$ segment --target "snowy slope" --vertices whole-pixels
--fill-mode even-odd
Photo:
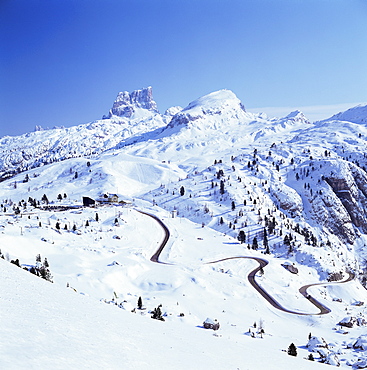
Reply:
[[[213,336],[211,332],[198,328],[187,326],[180,322],[160,322],[138,314],[134,314],[103,303],[97,303],[89,298],[51,284],[20,270],[4,261],[0,261],[1,267],[2,294],[0,300],[0,308],[2,316],[2,327],[0,364],[2,368],[15,369],[27,368],[34,369],[42,362],[55,369],[75,368],[88,369],[104,368],[115,369],[159,369],[166,368],[185,369],[189,368],[204,369],[208,368],[217,369],[229,368],[254,369],[263,369],[271,367],[276,362],[280,368],[289,368],[300,365],[304,369],[313,369],[317,365],[299,358],[294,358],[274,348],[267,348],[267,356],[263,356],[263,346],[247,336],[238,337],[236,342],[224,335]]]
[[[346,121],[355,123],[360,124],[366,124],[367,122],[367,105],[361,105],[363,104],[356,106],[351,108],[346,111],[337,113],[328,119],[326,120],[329,121],[337,120],[340,121]]]
[[[118,360],[124,358],[127,368],[194,368],[230,368],[253,369],[321,366],[303,359],[312,350],[315,360],[347,367],[366,358],[365,352],[350,348],[365,331],[366,307],[367,294],[361,283],[366,285],[367,205],[367,129],[361,117],[358,122],[344,118],[312,123],[298,110],[280,119],[246,112],[243,105],[231,91],[222,90],[197,99],[183,109],[176,107],[160,116],[148,89],[131,93],[119,93],[108,118],[78,127],[40,131],[14,138],[1,138],[0,170],[6,180],[0,183],[0,225],[1,251],[9,261],[18,258],[23,267],[33,267],[37,253],[48,259],[54,283],[49,283],[0,260],[3,266],[1,313],[7,319],[7,337],[3,337],[5,366],[12,362],[18,344],[9,336],[12,331],[19,333],[14,317],[24,320],[21,328],[31,326],[32,332],[39,330],[33,317],[56,325],[48,339],[68,336],[64,317],[71,316],[70,325],[81,324],[71,336],[74,346],[62,345],[68,356],[57,355],[54,346],[45,355],[43,346],[28,345],[35,358],[57,358],[63,366],[99,367],[118,368]],[[270,305],[248,281],[247,276],[258,264],[253,260],[235,257],[266,258],[268,265],[254,278],[283,308],[308,315],[285,314]],[[350,271],[357,277],[354,282],[309,288],[309,293],[332,311],[326,315],[315,315],[319,310],[299,292],[301,286],[322,281],[346,279]],[[82,196],[97,199],[107,193],[118,194],[120,200],[128,201],[129,208],[116,203],[94,208],[81,208]],[[165,264],[154,263],[150,259],[162,241],[165,233],[154,219],[139,211],[159,216],[171,233],[160,258]],[[326,340],[328,349],[306,348],[309,332]],[[200,328],[206,317],[219,320],[221,327],[217,333]],[[161,304],[166,322],[151,320],[149,312]],[[359,319],[361,324],[342,330],[338,324],[348,316]],[[30,310],[24,302],[34,302],[28,307],[40,307],[43,297],[50,302],[50,309]],[[284,352],[293,341],[300,354],[295,359]],[[140,295],[147,310],[132,314]],[[51,206],[65,208],[44,209],[41,199],[46,194]],[[31,357],[25,354],[16,366],[21,369]],[[15,287],[22,287],[15,302],[11,297]],[[298,275],[292,274],[283,265],[297,267]],[[237,239],[240,230],[247,238],[242,245]],[[265,332],[262,339],[258,327],[260,321],[264,323]],[[98,331],[113,346],[100,341]],[[152,345],[158,336],[163,348]],[[263,358],[264,346],[271,355]],[[61,301],[71,303],[59,309]],[[33,199],[41,203],[35,209]],[[116,348],[125,348],[117,356]],[[96,327],[88,318],[95,317]],[[254,238],[259,248],[254,250]]]

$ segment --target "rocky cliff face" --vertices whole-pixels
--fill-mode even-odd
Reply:
[[[317,223],[322,225],[334,234],[338,235],[348,243],[353,243],[357,235],[357,228],[365,234],[367,231],[367,174],[355,164],[340,159],[327,162],[329,163],[324,162],[324,167],[328,166],[322,178],[325,185],[322,190],[317,190],[316,194],[309,198],[313,216]]]
[[[348,162],[344,165],[347,167],[347,172],[343,171],[340,173],[335,173],[329,176],[325,179],[343,205],[349,216],[353,224],[363,232],[367,233],[367,177],[365,172],[353,164]],[[344,173],[348,176],[339,176]]]
[[[113,116],[125,117],[130,118],[136,110],[137,108],[141,108],[149,110],[158,113],[157,106],[156,102],[153,99],[152,88],[150,87],[139,90],[136,90],[130,93],[126,91],[122,92],[119,92],[113,104],[113,106],[110,110],[108,115],[102,118],[110,118]]]

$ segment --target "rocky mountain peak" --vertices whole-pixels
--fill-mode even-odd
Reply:
[[[127,91],[119,92],[108,115],[102,118],[110,118],[113,116],[125,117],[130,118],[136,110],[138,108],[149,110],[154,112],[158,112],[157,105],[153,98],[152,91],[152,87],[148,87],[143,89],[134,91],[130,93]]]

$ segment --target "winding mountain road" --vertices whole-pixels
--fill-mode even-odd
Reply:
[[[309,313],[293,311],[285,308],[270,295],[257,283],[255,278],[257,273],[266,266],[267,266],[269,262],[262,258],[246,256],[235,256],[205,263],[208,264],[212,264],[234,259],[251,259],[256,261],[259,265],[248,274],[248,280],[261,296],[265,298],[274,308],[287,313],[298,315],[322,315],[330,313],[331,310],[309,294],[308,289],[313,286],[323,286],[331,284],[339,284],[348,282],[354,279],[355,275],[349,272],[348,276],[345,280],[336,282],[325,282],[310,284],[303,286],[298,291],[315,306],[320,311],[315,313]],[[157,250],[150,259],[152,262],[171,265],[170,263],[166,263],[159,260],[160,255],[169,240],[170,234],[169,230],[165,224],[155,215],[137,210],[139,212],[156,220],[163,229],[165,234],[164,238]]]
[[[148,216],[152,218],[157,222],[158,222],[164,231],[164,238],[156,252],[153,255],[150,259],[153,262],[158,263],[172,265],[169,263],[159,261],[159,257],[161,253],[166,245],[169,239],[170,235],[169,229],[166,226],[158,217],[153,214],[152,214],[138,210],[136,210],[140,213]]]

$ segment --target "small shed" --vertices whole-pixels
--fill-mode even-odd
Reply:
[[[108,201],[112,203],[117,203],[119,198],[117,194],[108,194]]]
[[[98,202],[102,203],[103,204],[114,203],[118,203],[118,198],[119,198],[117,194],[113,194],[105,193],[99,198],[98,197]]]
[[[89,197],[85,197],[81,198],[83,199],[83,206],[88,207],[95,206],[96,202],[95,200]]]
[[[206,329],[218,330],[220,326],[219,322],[215,319],[213,320],[209,318],[207,318],[203,323],[203,327]]]

